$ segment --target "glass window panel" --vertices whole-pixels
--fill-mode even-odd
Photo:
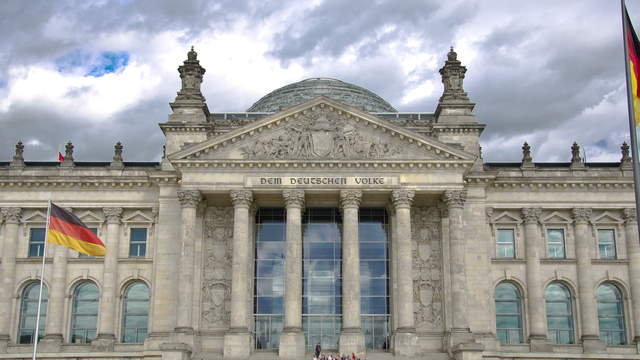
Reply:
[[[126,343],[142,343],[146,337],[148,324],[149,300],[149,290],[146,284],[141,282],[137,282],[132,284],[126,289],[124,298],[122,330],[122,341]]]
[[[257,233],[257,241],[277,241],[281,242],[285,241],[285,235],[286,227],[284,223],[262,223],[258,224]]]
[[[520,343],[522,338],[522,332],[521,303],[519,292],[513,284],[507,283],[502,283],[497,286],[495,291],[496,325],[498,336],[501,342],[505,344],[511,344]]]
[[[387,259],[386,249],[387,245],[386,243],[372,242],[360,242],[360,259]]]
[[[610,345],[624,344],[626,341],[624,315],[624,310],[622,297],[619,291],[614,285],[608,284],[604,284],[599,287],[597,292],[598,306],[598,316],[601,339]]]
[[[23,290],[21,307],[20,312],[20,319],[18,331],[18,340],[20,344],[25,344],[32,343],[35,333],[38,297],[39,297],[40,285],[39,283],[31,283]],[[42,291],[42,299],[38,338],[41,339],[44,335],[44,331],[45,327],[48,302],[48,293],[46,285]]]
[[[546,311],[548,315],[559,315],[570,314],[571,312],[571,304],[567,302],[551,302],[547,301],[546,307]]]
[[[360,222],[359,227],[359,236],[361,241],[372,242],[387,242],[387,235],[386,226],[382,223],[366,223]]]
[[[305,258],[322,259],[334,259],[336,256],[337,250],[336,252],[335,246],[331,243],[319,243],[309,242],[305,244]]]
[[[551,329],[571,329],[572,327],[572,323],[570,318],[568,317],[553,316],[549,317],[548,315],[547,320],[548,328]]]
[[[501,258],[512,258],[515,256],[513,244],[498,244],[498,257]]]
[[[130,228],[130,249],[129,253],[130,257],[142,257],[146,256],[147,228]]]
[[[612,259],[616,258],[615,239],[615,234],[613,229],[598,229],[597,233],[598,241],[599,252],[600,258],[605,259]]]
[[[256,242],[257,250],[257,258],[262,259],[284,259],[285,247],[286,243],[282,242],[266,241],[261,242]]]
[[[496,299],[513,300],[518,300],[519,298],[519,293],[517,289],[514,285],[507,283],[502,283],[497,286],[496,291]]]
[[[496,234],[497,250],[497,257],[502,258],[512,258],[515,256],[514,245],[514,233],[513,229],[498,229]]]
[[[498,328],[519,328],[520,326],[520,320],[518,316],[506,315],[497,315],[496,319],[496,323]]]
[[[361,260],[360,265],[360,269],[361,277],[378,278],[387,278],[387,260],[379,260],[375,261],[367,260]]]
[[[284,260],[256,260],[256,277],[283,277],[284,273]]]
[[[28,257],[39,257],[43,256],[44,249],[44,245],[45,229],[43,228],[30,228],[29,246],[29,250]]]
[[[502,314],[518,314],[520,310],[518,306],[518,303],[514,301],[508,301],[506,302],[496,302],[496,312]]]

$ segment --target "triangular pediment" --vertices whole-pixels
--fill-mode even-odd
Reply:
[[[133,213],[123,217],[123,222],[136,223],[148,223],[153,222],[153,219],[148,216],[142,212],[138,210]]]
[[[102,223],[103,219],[92,211],[88,210],[76,215],[84,222],[87,223]]]
[[[491,222],[496,223],[514,223],[518,224],[522,222],[523,221],[519,218],[513,215],[508,212],[505,211],[495,216],[491,219]]]
[[[318,97],[307,102],[272,115],[225,134],[211,138],[201,143],[191,145],[167,157],[173,163],[185,163],[203,161],[274,162],[295,161],[392,161],[396,162],[413,161],[465,164],[471,165],[475,159],[474,155],[431,138],[420,135],[376,117],[325,97]]]
[[[622,219],[607,211],[606,211],[601,214],[593,219],[592,222],[595,223],[607,223],[611,224],[612,223],[619,224],[623,222],[623,219]]]
[[[571,223],[574,221],[569,217],[564,215],[556,211],[555,211],[550,214],[542,219],[543,223],[554,224],[560,224]]]

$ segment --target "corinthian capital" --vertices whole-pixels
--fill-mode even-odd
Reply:
[[[2,210],[2,214],[4,219],[7,223],[11,223],[16,224],[20,222],[22,214],[22,209],[18,207],[12,207],[8,208],[3,208]]]
[[[108,208],[103,208],[103,212],[106,219],[107,219],[107,223],[114,224],[119,224],[122,216],[123,210],[123,208],[119,207],[106,207]]]
[[[524,220],[525,224],[537,224],[539,221],[542,213],[542,209],[540,208],[522,208],[522,213]]]
[[[341,190],[340,195],[341,207],[344,208],[354,208],[352,207],[358,208],[360,205],[362,194],[361,190]]]
[[[415,192],[412,190],[400,189],[396,189],[398,190],[393,190],[391,194],[391,198],[393,203],[396,208],[401,207],[410,207],[413,201],[414,195],[415,197]]]
[[[465,203],[467,194],[466,190],[446,190],[443,195],[443,201],[449,209],[454,208],[463,208]]]
[[[199,190],[181,190],[177,192],[178,199],[182,207],[195,208],[199,204],[202,199],[202,196]]]
[[[591,218],[592,213],[592,209],[588,208],[573,208],[572,211],[573,216],[575,223],[581,224],[588,223]]]
[[[286,207],[298,207],[303,208],[305,199],[305,194],[303,190],[283,190],[282,194]]]
[[[232,202],[235,207],[243,206],[244,207],[249,207],[253,201],[252,191],[248,190],[231,190],[230,195]]]
[[[632,224],[637,224],[637,217],[636,208],[625,208],[622,213],[625,221],[625,223]]]

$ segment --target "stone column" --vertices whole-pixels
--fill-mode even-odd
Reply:
[[[398,327],[394,335],[393,342],[395,354],[401,356],[414,356],[417,343],[417,338],[415,332],[415,323],[413,305],[413,288],[412,249],[411,226],[411,205],[415,194],[413,190],[398,189],[392,191],[391,199],[395,208],[396,216],[396,227],[395,232],[397,248],[397,259],[399,260],[397,266],[398,295],[397,304],[398,313],[394,314],[398,319]]]
[[[176,331],[190,334],[193,333],[192,308],[193,308],[194,268],[195,255],[194,251],[195,245],[196,208],[202,199],[201,193],[196,190],[180,190],[177,194],[182,209],[181,214],[182,223],[181,230],[181,245],[179,275],[179,287],[177,311],[177,318]]]
[[[249,276],[248,272],[249,250],[249,209],[253,200],[252,191],[248,190],[232,190],[230,194],[234,209],[233,251],[232,268],[231,301],[230,328],[225,335],[223,355],[225,359],[245,359],[250,356],[252,349],[251,335],[249,330],[247,301]]]
[[[526,261],[526,282],[528,297],[527,309],[529,316],[529,339],[531,351],[552,351],[547,336],[547,330],[544,304],[545,304],[543,284],[541,278],[541,270],[540,259],[545,247],[539,224],[542,209],[538,208],[523,208],[522,213],[524,220],[524,230]]]
[[[451,339],[454,346],[471,341],[466,299],[467,297],[467,288],[466,265],[465,256],[466,256],[463,224],[464,206],[466,199],[466,190],[448,190],[444,192],[442,199],[447,208],[449,223],[449,242],[450,250],[449,254],[451,286],[452,311]]]
[[[1,234],[3,243],[1,258],[2,281],[0,284],[0,351],[6,350],[6,346],[10,339],[12,299],[15,289],[16,250],[18,242],[19,226],[21,219],[22,209],[17,207],[11,208],[3,208],[2,213],[5,223],[4,230]]]
[[[638,237],[638,226],[636,212],[636,208],[628,208],[623,210],[623,216],[625,220],[625,234],[627,249],[627,254],[629,261],[628,267],[632,309],[631,314],[633,316],[634,336],[633,340],[636,345],[640,344],[640,276],[637,275],[640,274],[640,245]]]
[[[585,352],[602,352],[606,349],[605,345],[599,338],[596,300],[594,290],[594,282],[592,278],[591,263],[594,246],[589,226],[592,210],[588,208],[576,208],[572,209],[574,221],[574,230],[576,246],[577,273],[578,287],[578,298],[580,306],[580,315],[582,330],[582,339],[583,347]]]
[[[280,336],[279,355],[280,359],[302,359],[305,355],[305,341],[302,326],[302,212],[304,206],[305,195],[303,190],[283,190],[283,197],[286,207],[286,244],[285,279],[284,328]]]
[[[110,207],[102,209],[107,222],[107,230],[105,244],[107,250],[104,258],[103,277],[100,305],[100,313],[97,338],[92,344],[103,349],[111,349],[115,340],[115,329],[116,321],[115,317],[118,294],[118,264],[119,244],[120,226],[123,209],[118,207]]]
[[[361,327],[360,288],[360,262],[358,225],[359,221],[359,207],[362,195],[361,190],[342,190],[340,193],[342,213],[343,230],[342,241],[342,328],[339,343],[339,352],[345,354],[358,353],[362,357],[365,349],[363,336]]]

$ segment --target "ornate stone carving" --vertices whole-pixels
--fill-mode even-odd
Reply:
[[[579,167],[584,167],[583,159],[581,158],[580,153],[580,146],[575,142],[574,142],[571,147],[571,153],[572,157],[571,158],[571,163],[570,167],[574,168]]]
[[[443,325],[443,287],[442,264],[442,252],[439,210],[435,207],[414,207],[411,212],[412,224],[413,266],[414,312],[417,330],[440,330]]]
[[[233,207],[211,207],[206,210],[204,223],[205,233],[202,290],[202,299],[201,316],[203,329],[223,329],[229,327],[230,313],[230,295],[232,259],[233,215]]]
[[[73,154],[74,148],[73,144],[69,141],[68,142],[65,146],[65,151],[64,162],[72,162],[74,161]]]
[[[20,223],[22,216],[22,209],[17,207],[10,207],[8,208],[2,208],[2,214],[4,219],[6,223],[11,223],[15,224]]]
[[[187,55],[187,59],[178,69],[180,76],[182,85],[180,90],[177,95],[175,103],[180,103],[186,101],[194,101],[197,103],[203,103],[205,100],[202,95],[200,87],[202,82],[203,76],[206,70],[200,66],[199,61],[193,47],[191,49]]]
[[[241,206],[248,207],[252,205],[253,199],[252,191],[250,190],[231,190],[230,195],[232,202],[234,206]]]
[[[24,155],[23,157],[24,151],[24,146],[22,142],[18,140],[18,142],[15,146],[15,155],[13,156],[13,160],[12,164],[15,165],[24,165]]]
[[[341,190],[340,195],[341,207],[344,208],[352,207],[359,208],[362,196],[362,191],[358,190]]]
[[[401,147],[381,137],[367,136],[362,135],[363,130],[361,126],[349,121],[342,115],[325,107],[318,107],[305,113],[290,121],[279,134],[264,140],[259,140],[252,144],[241,148],[244,158],[249,159],[369,159],[394,158],[401,153]]]
[[[534,167],[533,160],[531,154],[531,148],[527,142],[524,142],[523,147],[522,145],[523,156],[521,164],[522,167]]]
[[[117,142],[114,146],[114,154],[113,159],[112,159],[114,163],[119,163],[123,162],[123,145],[120,143],[122,142]]]
[[[492,207],[486,207],[485,210],[486,219],[487,223],[491,223],[493,218],[494,212],[494,208]]]
[[[298,207],[303,208],[305,199],[305,194],[303,190],[283,190],[283,197],[286,207],[295,206],[293,207]]]
[[[179,201],[182,207],[189,207],[193,208],[197,207],[202,200],[202,196],[199,190],[179,190],[177,193]]]
[[[588,208],[573,208],[572,211],[573,216],[574,220],[575,223],[580,224],[589,223],[591,219],[592,211],[592,209]]]
[[[623,217],[625,221],[625,223],[633,224],[637,224],[637,216],[636,209],[634,208],[624,208],[622,212]]]
[[[103,208],[103,212],[106,219],[107,219],[107,223],[114,224],[118,224],[120,223],[123,211],[123,208],[119,207],[106,207],[108,208]]]
[[[468,101],[469,99],[467,94],[463,88],[463,82],[467,68],[461,65],[461,62],[457,58],[457,54],[452,47],[449,52],[444,67],[439,70],[439,71],[442,76],[442,82],[444,86],[444,90],[443,94],[439,100],[441,102],[445,102],[448,100]]]
[[[542,209],[540,208],[522,208],[522,213],[525,225],[526,224],[538,224],[539,221],[542,213]]]
[[[413,201],[415,195],[415,191],[411,190],[401,189],[392,190],[391,197],[392,202],[396,208],[401,207],[410,207]]]
[[[443,195],[443,201],[447,206],[449,208],[463,208],[465,203],[467,194],[466,190],[446,190]]]
[[[630,155],[630,149],[629,145],[625,142],[624,141],[621,147],[620,146],[622,156],[620,162],[620,166],[621,168],[630,169],[632,168],[632,159]]]

